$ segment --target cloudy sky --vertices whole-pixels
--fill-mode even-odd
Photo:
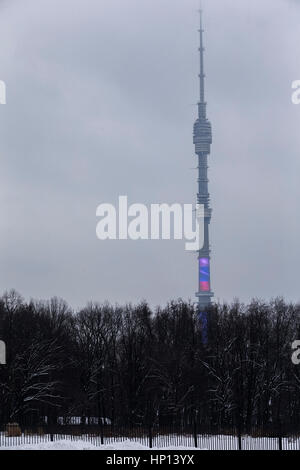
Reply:
[[[197,288],[197,257],[185,251],[184,241],[99,241],[96,237],[96,207],[103,202],[116,204],[119,195],[128,195],[129,203],[195,203],[197,187],[196,159],[192,142],[192,126],[196,117],[198,93],[198,29],[197,0],[1,0],[0,5],[0,78],[7,84],[7,105],[0,105],[0,291],[14,287],[26,298],[46,298],[56,295],[64,298],[76,309],[89,300],[119,302],[147,300],[153,305],[162,304],[173,298],[193,299]],[[270,298],[281,294],[291,300],[299,300],[300,230],[299,208],[300,194],[300,107],[291,103],[291,82],[300,78],[300,0],[210,0],[205,2],[205,30],[208,115],[213,127],[213,145],[210,160],[210,188],[213,216],[211,228],[212,260],[212,285],[217,299],[230,301],[236,296],[245,302],[253,297]]]

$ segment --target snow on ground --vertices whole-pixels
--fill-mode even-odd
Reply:
[[[135,450],[140,451],[149,450],[149,448],[137,442],[129,440],[101,446],[97,446],[89,442],[81,440],[72,440],[64,439],[53,442],[44,442],[33,444],[29,444],[13,446],[1,447],[0,446],[0,450],[101,450],[112,450],[110,451],[119,450]],[[195,448],[185,447],[165,447],[161,448],[153,447],[153,449],[158,450],[200,450]]]

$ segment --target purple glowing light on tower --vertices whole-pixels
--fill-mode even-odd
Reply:
[[[209,259],[207,258],[200,258],[199,263],[200,263],[200,267],[209,267]]]

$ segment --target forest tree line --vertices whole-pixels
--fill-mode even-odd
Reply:
[[[0,367],[0,423],[32,421],[38,423],[47,418],[48,423],[57,423],[59,417],[80,417],[83,423],[90,418],[107,418],[115,425],[177,425],[196,421],[200,425],[227,427],[238,424],[243,430],[249,430],[254,426],[284,426],[290,429],[299,427],[300,405],[300,367],[292,364],[292,342],[300,338],[300,306],[287,303],[280,298],[267,303],[256,299],[248,305],[238,303],[213,305],[208,312],[207,338],[203,341],[203,325],[195,305],[180,300],[169,303],[166,307],[153,310],[144,302],[137,305],[113,306],[107,303],[101,304],[91,303],[75,313],[65,301],[55,298],[48,301],[35,301],[25,302],[17,292],[11,291],[0,297],[0,339],[6,342],[7,364]]]

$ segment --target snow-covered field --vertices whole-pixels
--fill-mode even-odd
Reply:
[[[93,438],[85,436],[73,438],[64,438],[56,435],[52,443],[49,435],[39,436],[6,437],[2,434],[0,437],[0,450],[149,450],[148,444],[147,440],[134,439],[115,440],[106,441],[101,447],[99,438]],[[194,444],[192,436],[161,435],[153,438],[153,449],[160,450],[196,450]],[[198,435],[198,450],[238,450],[238,442],[236,436],[226,436],[222,435],[214,436],[210,436]],[[254,438],[246,436],[242,440],[242,446],[243,450],[279,450],[278,438]],[[285,438],[283,441],[283,450],[300,450],[300,439]]]
[[[56,441],[52,442],[46,442],[34,444],[24,444],[6,447],[0,447],[0,450],[99,450],[149,450],[149,448],[137,442],[126,440],[128,441],[118,442],[111,444],[100,446],[87,441],[81,440],[70,440],[64,439]],[[160,449],[156,447],[155,450],[186,450],[188,447],[165,447]],[[188,449],[191,450],[190,446]]]

